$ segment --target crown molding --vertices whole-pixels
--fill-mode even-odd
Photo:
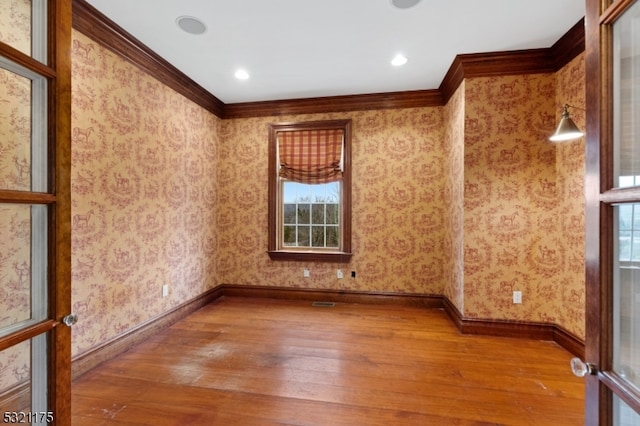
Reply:
[[[72,7],[72,25],[75,29],[137,66],[143,71],[220,118],[224,115],[224,103],[187,76],[100,12],[84,0],[73,0]]]
[[[555,72],[585,50],[584,18],[577,23],[550,48],[457,55],[438,89],[298,99],[292,99],[226,104],[203,88],[93,7],[84,0],[73,0],[73,27],[138,67],[150,75],[220,118],[226,119],[353,111],[407,108],[445,105],[465,78]]]
[[[557,72],[574,58],[585,51],[585,39],[584,18],[579,21],[553,45],[549,48],[457,55],[439,87],[445,103],[451,98],[464,79],[478,77]]]
[[[437,90],[421,90],[415,91],[395,92],[372,94],[338,96],[326,97],[269,101],[226,104],[224,118],[243,118],[263,116],[274,116],[331,112],[345,112],[363,110],[372,110],[437,106],[444,105],[441,93]]]
[[[548,49],[531,49],[527,50],[457,55],[444,78],[439,88],[445,103],[451,98],[464,79],[476,77],[499,76],[522,74],[529,74],[554,72],[553,60]]]
[[[559,71],[572,60],[583,52],[585,51],[585,23],[584,18],[578,22],[550,48],[551,55],[554,61],[555,71]]]

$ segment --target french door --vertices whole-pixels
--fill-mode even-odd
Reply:
[[[640,0],[586,0],[585,32],[586,36],[586,100],[587,104],[586,183],[586,363],[583,370],[586,374],[585,419],[587,425],[640,425]]]
[[[70,329],[64,322],[71,324],[70,307],[70,87],[71,0],[0,0],[0,415],[2,424],[70,424]]]

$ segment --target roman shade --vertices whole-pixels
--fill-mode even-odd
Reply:
[[[312,184],[328,183],[340,180],[343,174],[343,149],[344,131],[340,129],[313,129],[315,130],[283,131],[277,133],[278,142],[277,146],[278,152],[279,176],[288,180],[301,183]]]

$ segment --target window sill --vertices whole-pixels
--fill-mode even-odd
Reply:
[[[271,260],[286,261],[299,261],[322,262],[349,263],[352,253],[340,252],[297,251],[296,251],[268,251]]]

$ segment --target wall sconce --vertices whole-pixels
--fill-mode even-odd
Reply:
[[[584,134],[577,126],[571,118],[568,112],[569,107],[573,108],[582,109],[577,107],[571,106],[567,104],[563,105],[562,115],[561,119],[557,128],[553,135],[549,139],[550,141],[555,142],[561,142],[568,141],[582,137]]]

